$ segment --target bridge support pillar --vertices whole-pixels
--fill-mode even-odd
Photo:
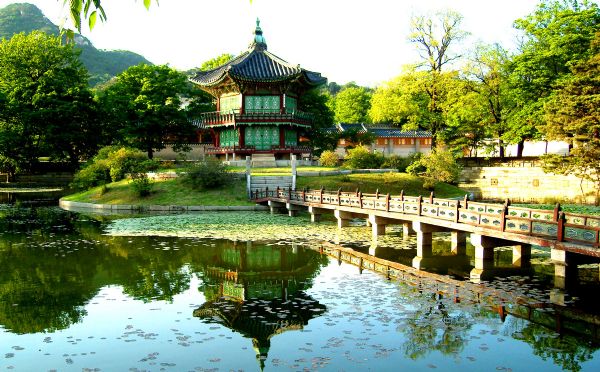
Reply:
[[[499,246],[506,245],[502,240],[477,234],[470,234],[471,243],[475,249],[475,268],[472,269],[470,273],[470,279],[475,281],[487,279],[491,274],[491,270],[493,267],[493,256],[494,248]]]
[[[338,228],[341,228],[349,226],[349,221],[353,218],[353,214],[352,213],[339,210],[335,210],[334,212],[334,216],[336,217],[338,224]]]
[[[371,223],[369,219],[370,218],[366,218],[365,223],[366,221],[366,227],[371,227]]]
[[[554,277],[554,287],[560,289],[566,289],[569,282],[570,282],[577,277],[577,257],[573,253],[562,250],[551,248],[551,259],[554,265],[555,272]]]
[[[379,217],[375,215],[370,215],[367,219],[368,222],[372,229],[372,235],[373,239],[375,239],[380,235],[385,235],[385,230],[386,226],[389,222],[387,219]]]
[[[406,222],[402,224],[403,226],[403,233],[402,235],[404,240],[407,240],[410,236],[414,236],[415,234],[415,232],[413,228],[412,227],[412,222]]]
[[[421,269],[425,268],[425,262],[427,258],[431,258],[433,254],[432,252],[433,232],[447,231],[446,229],[441,227],[426,224],[416,221],[412,221],[412,227],[416,233],[417,237],[417,255],[413,258],[412,265],[414,268]]]
[[[453,254],[458,255],[465,255],[466,253],[466,238],[467,234],[466,232],[458,231],[452,231],[451,234],[451,250]]]
[[[273,214],[278,213],[282,213],[286,206],[285,203],[278,202],[269,200],[268,203],[268,205],[270,209],[270,213]]]
[[[303,208],[300,206],[289,203],[286,203],[286,207],[288,211],[288,215],[291,217],[295,217],[299,214],[297,213]]]
[[[531,253],[531,244],[521,244],[513,246],[512,253],[512,260],[513,266],[520,267],[527,267],[530,265]]]
[[[311,222],[315,223],[316,222],[320,222],[321,218],[321,216],[326,210],[327,209],[318,208],[313,206],[309,206],[308,209],[309,214],[310,212],[311,218]]]

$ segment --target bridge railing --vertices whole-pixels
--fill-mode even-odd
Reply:
[[[565,242],[584,243],[599,248],[600,226],[600,216],[583,215],[563,212],[558,204],[553,210],[543,210],[511,206],[509,202],[502,204],[483,203],[470,201],[466,198],[462,200],[435,198],[432,193],[429,197],[383,194],[364,194],[359,191],[354,192],[315,190],[304,190],[278,189],[272,190],[267,189],[254,191],[251,195],[253,199],[266,199],[271,198],[280,200],[322,204],[358,208],[367,211],[372,210],[429,217],[506,232],[521,234]]]

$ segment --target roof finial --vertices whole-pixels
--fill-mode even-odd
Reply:
[[[254,33],[254,39],[250,47],[256,49],[266,50],[267,48],[266,41],[263,35],[262,30],[260,26],[260,21],[258,17],[256,20],[256,27]]]

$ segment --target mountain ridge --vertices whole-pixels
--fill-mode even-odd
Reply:
[[[80,59],[83,64],[87,69],[90,75],[89,82],[90,86],[95,86],[106,82],[131,66],[142,63],[151,64],[146,58],[134,52],[123,50],[103,50],[95,48],[90,40],[77,33],[74,40],[77,48],[81,50]],[[57,36],[61,33],[59,27],[50,21],[37,6],[27,3],[15,3],[0,9],[0,39],[5,38],[9,38],[16,34],[23,32],[29,33],[35,30],[39,30]]]

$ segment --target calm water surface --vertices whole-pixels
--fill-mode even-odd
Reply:
[[[22,216],[26,222],[3,227],[0,234],[0,370],[32,371],[131,370],[171,371],[288,370],[368,370],[379,371],[420,370],[503,371],[600,370],[600,355],[594,319],[599,318],[595,301],[586,299],[582,293],[597,292],[598,266],[580,271],[579,285],[563,294],[568,304],[559,308],[563,324],[569,315],[577,319],[577,325],[559,334],[551,326],[559,311],[552,306],[538,310],[507,303],[502,317],[496,303],[469,298],[460,299],[440,289],[435,279],[424,279],[418,283],[393,281],[321,254],[305,241],[296,244],[285,240],[265,240],[258,230],[256,240],[249,232],[246,240],[207,239],[190,236],[116,236],[107,234],[115,222],[57,217],[51,212],[41,226]],[[520,273],[497,279],[496,286],[508,292],[515,291],[548,300],[552,290],[544,251],[527,276]],[[408,242],[399,249],[382,248],[376,254],[400,261],[407,260],[415,242]],[[533,322],[523,319],[523,312],[530,312]],[[448,273],[465,271],[461,267]]]

